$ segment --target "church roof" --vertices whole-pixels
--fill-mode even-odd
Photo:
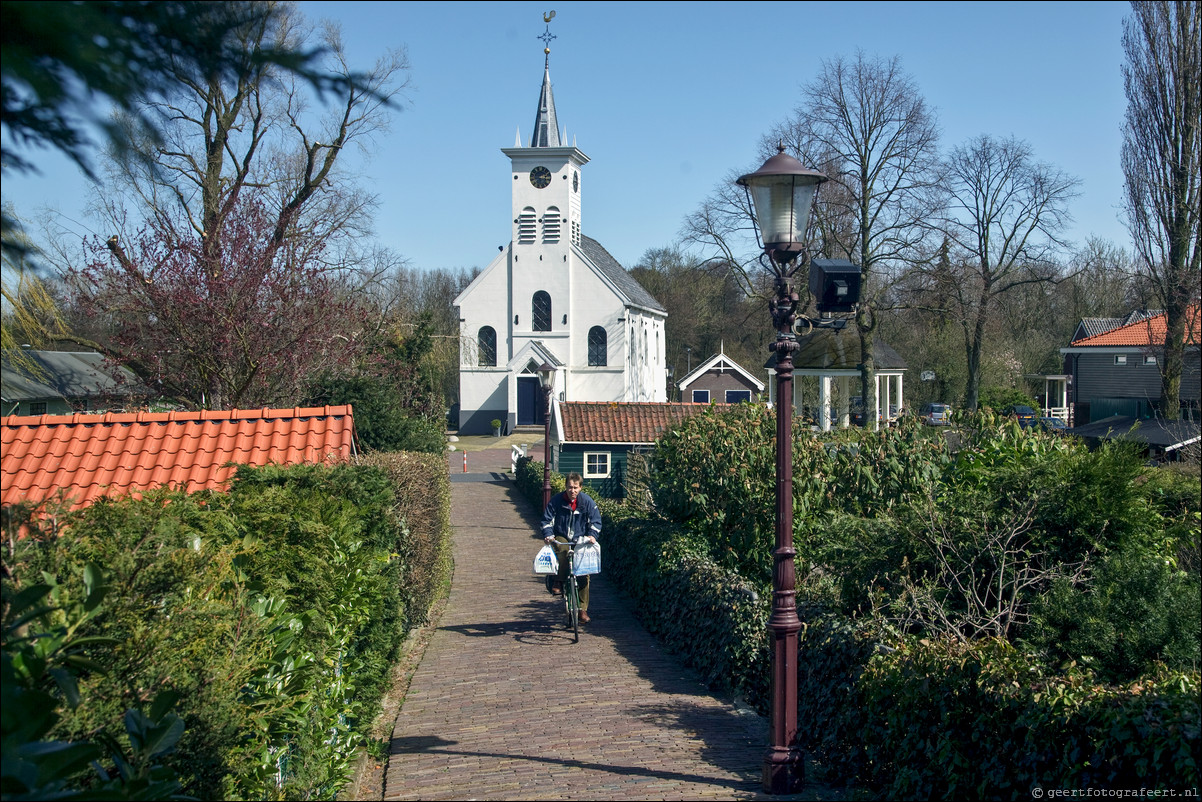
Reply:
[[[545,66],[544,75],[530,147],[561,147],[558,125],[549,74],[549,66]]]
[[[580,246],[585,255],[609,280],[613,282],[632,304],[660,312],[666,313],[666,309],[629,274],[611,254],[595,240],[582,235]]]

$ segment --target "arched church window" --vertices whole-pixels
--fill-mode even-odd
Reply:
[[[496,338],[496,332],[491,326],[482,326],[478,332],[478,366],[484,366],[495,367],[497,363]]]
[[[518,240],[519,244],[533,244],[536,240],[536,213],[534,208],[530,207],[526,207],[522,211],[518,219]]]
[[[543,218],[543,239],[544,243],[557,243],[561,235],[561,216],[557,207],[549,207]]]
[[[589,329],[588,338],[588,366],[607,366],[607,333],[605,328],[601,326],[595,326]]]
[[[544,291],[538,291],[532,297],[532,331],[551,331],[552,308],[550,295]]]

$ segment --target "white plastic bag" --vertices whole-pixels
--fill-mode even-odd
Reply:
[[[601,549],[599,543],[590,543],[575,550],[573,556],[573,573],[577,576],[599,574],[601,569]]]
[[[534,574],[554,574],[558,573],[558,560],[554,550],[550,545],[544,545],[534,559]]]

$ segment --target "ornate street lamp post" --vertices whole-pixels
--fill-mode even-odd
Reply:
[[[769,303],[777,338],[769,347],[776,355],[776,520],[772,607],[768,626],[771,649],[771,673],[770,744],[764,760],[762,783],[764,792],[775,795],[796,793],[804,784],[804,764],[797,743],[797,680],[798,634],[802,626],[796,612],[796,579],[794,562],[792,473],[793,353],[799,348],[794,333],[799,297],[792,287],[792,279],[806,263],[804,241],[811,207],[818,185],[828,179],[823,174],[805,168],[799,161],[786,154],[783,146],[756,171],[740,177],[736,182],[748,190],[764,251],[761,261],[775,276],[775,298]]]
[[[544,444],[544,470],[543,493],[543,510],[549,504],[551,495],[550,476],[550,439],[551,399],[554,383],[555,368],[546,362],[538,368],[538,373],[540,384],[543,390],[545,403],[544,410],[545,425]]]

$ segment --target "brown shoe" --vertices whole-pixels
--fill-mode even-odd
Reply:
[[[579,619],[581,623],[590,623],[591,619],[587,612],[588,611],[581,610],[579,614]]]
[[[563,592],[561,583],[553,582],[550,591],[553,596],[562,596]]]

